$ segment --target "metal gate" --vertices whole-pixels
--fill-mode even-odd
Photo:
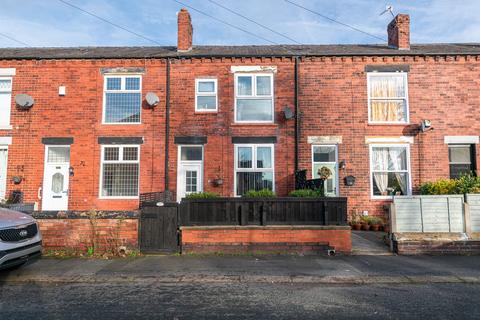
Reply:
[[[178,218],[178,205],[173,203],[160,207],[145,207],[141,209],[139,238],[140,246],[141,253],[178,253],[180,248],[179,243]]]

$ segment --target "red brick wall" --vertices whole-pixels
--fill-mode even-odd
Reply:
[[[369,156],[369,147],[365,142],[365,136],[414,136],[414,143],[410,145],[413,191],[417,192],[420,184],[428,181],[449,177],[448,148],[444,141],[444,135],[469,135],[478,136],[480,132],[480,123],[477,118],[480,95],[478,91],[478,80],[480,76],[480,57],[459,57],[338,57],[305,59],[300,68],[300,88],[299,101],[302,114],[302,124],[300,140],[300,169],[308,169],[308,177],[311,177],[311,145],[307,143],[307,136],[342,136],[344,142],[339,145],[339,160],[346,160],[346,172],[340,171],[340,195],[348,197],[349,210],[368,210],[370,214],[384,214],[383,207],[388,201],[371,199]],[[406,64],[410,65],[408,80],[410,125],[377,125],[368,123],[367,75],[364,70],[366,65],[383,65]],[[433,131],[417,134],[415,129],[424,118],[432,121]],[[342,181],[346,174],[356,176],[356,184],[347,188]],[[480,163],[480,149],[477,144],[477,163]]]
[[[318,228],[305,226],[297,227],[270,226],[268,227],[185,227],[181,228],[182,247],[197,247],[201,246],[205,247],[212,246],[218,248],[222,246],[238,246],[238,248],[245,247],[256,244],[296,245],[309,244],[324,244],[334,248],[336,251],[347,253],[351,251],[351,231],[349,227],[343,227]]]
[[[107,250],[116,251],[119,246],[125,246],[130,249],[134,249],[138,248],[138,219],[97,219],[93,225],[90,219],[78,218],[80,219],[37,219],[43,238],[43,245],[45,249],[55,249],[59,250],[66,249],[78,251],[84,251],[93,246],[94,239],[97,242],[98,248],[101,252]]]

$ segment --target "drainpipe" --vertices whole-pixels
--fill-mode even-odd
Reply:
[[[299,70],[299,57],[295,57],[294,78],[294,104],[295,112],[294,110],[295,118],[295,131],[294,135],[295,161],[294,167],[295,169],[295,174],[299,169],[299,142],[298,142],[300,135],[300,116],[298,102],[298,93],[299,89],[298,80],[299,74],[298,76]]]
[[[166,113],[165,144],[165,161],[164,165],[165,177],[164,184],[166,194],[169,190],[169,146],[170,124],[170,59],[167,58],[166,65]]]

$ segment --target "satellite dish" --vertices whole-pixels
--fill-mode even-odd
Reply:
[[[291,107],[286,106],[285,108],[284,106],[283,112],[286,120],[287,120],[291,119],[295,117],[293,111],[289,108]]]
[[[159,98],[156,94],[152,92],[148,92],[145,97],[145,99],[147,103],[149,106],[154,107],[160,102]]]
[[[22,109],[28,110],[29,109],[34,105],[34,100],[30,95],[26,94],[17,94],[15,97],[15,101],[18,106]]]

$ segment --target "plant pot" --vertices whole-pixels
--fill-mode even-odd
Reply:
[[[370,225],[370,230],[373,231],[379,231],[379,230],[381,226],[382,225],[376,224],[372,224],[374,225]]]
[[[390,233],[390,226],[386,224],[387,225],[383,225],[383,231],[387,233]]]
[[[370,229],[370,225],[366,224],[362,224],[361,227],[361,229],[365,231],[369,231]]]
[[[353,230],[361,230],[362,224],[358,223],[354,224],[351,225],[351,226]]]

